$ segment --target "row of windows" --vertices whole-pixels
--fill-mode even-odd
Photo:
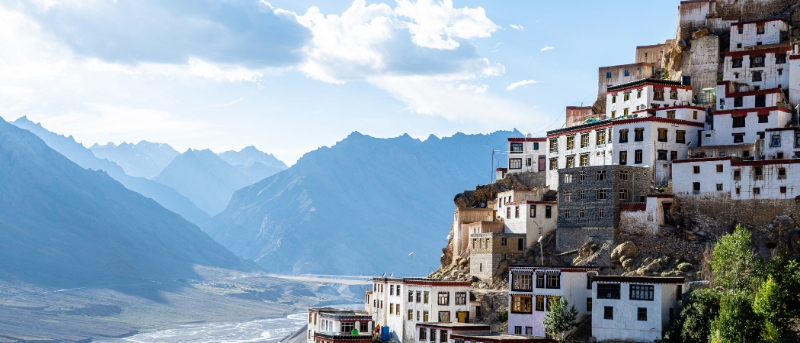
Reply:
[[[654,100],[664,100],[664,89],[654,89],[654,97],[653,95]],[[677,89],[671,89],[670,92],[670,96],[669,98],[674,100],[678,99],[678,93]],[[630,92],[623,92],[623,101],[630,101]],[[642,94],[642,89],[636,91],[636,99],[641,98]],[[617,99],[617,95],[612,95],[611,102],[616,104]]]
[[[541,312],[545,311],[550,308],[554,302],[560,300],[560,296],[531,295],[511,295],[511,313],[522,313],[526,314],[533,313],[534,310]],[[535,297],[535,308],[533,301]]]
[[[586,200],[585,191],[580,189],[578,192],[577,198],[573,199],[572,191],[562,191],[562,202],[566,203],[570,203],[574,200]],[[609,195],[609,190],[605,189],[596,189],[594,192],[596,197],[592,200],[607,200]],[[628,200],[630,197],[630,190],[623,189],[618,191],[619,200]],[[600,207],[598,215],[602,216],[604,210]],[[569,218],[569,213],[567,208],[565,211],[565,218]],[[583,209],[579,209],[579,217],[583,217]]]
[[[524,148],[523,147],[523,143],[511,143],[510,146],[510,153],[523,153]],[[533,150],[539,150],[539,143],[534,141],[533,146]]]
[[[581,208],[574,212],[573,209],[564,209],[563,213],[562,218],[568,219],[574,216],[578,218],[582,218],[586,217],[586,211],[592,211],[592,209],[587,209]],[[597,217],[601,218],[605,218],[606,209],[601,207],[594,210],[597,214]]]
[[[523,165],[522,162],[522,158],[509,158],[509,169],[522,169]],[[539,156],[539,170],[544,170],[544,156]],[[531,167],[533,159],[529,157],[528,157],[525,162],[526,166]]]
[[[750,56],[749,60],[751,68],[756,67],[764,67],[765,65],[766,55],[757,55],[753,56]],[[733,57],[732,60],[732,68],[740,68],[743,66],[743,62],[744,58],[742,57]],[[775,64],[786,64],[786,54],[775,54]]]
[[[605,305],[604,310],[603,318],[607,320],[612,320],[614,319],[614,315],[613,307],[611,306],[606,306]],[[644,308],[641,307],[637,308],[637,321],[647,321],[647,308]],[[670,309],[670,313],[671,317],[673,316],[672,311],[672,309]],[[672,321],[672,319],[669,320]]]
[[[639,300],[654,301],[654,285],[629,285],[629,300]],[[597,286],[597,299],[620,299],[620,284],[598,283]]]
[[[529,215],[532,219],[537,217],[537,205],[531,205],[530,208]],[[545,209],[545,218],[551,218],[552,214],[552,205],[544,205]],[[520,211],[519,206],[514,206],[514,218],[520,218]],[[511,219],[511,208],[510,206],[506,208],[506,219]]]
[[[436,337],[437,329],[431,328],[419,328],[419,341],[424,341],[428,340],[431,342],[436,342]],[[444,343],[448,342],[448,330],[439,329],[439,342]],[[440,318],[439,322],[450,322],[450,316],[449,312],[440,312],[439,316]],[[442,318],[446,318],[448,320],[442,320]]]
[[[612,142],[610,131],[609,129],[607,136],[605,130],[596,130],[596,144],[598,145]],[[669,142],[669,130],[666,128],[657,128],[657,141],[662,142]],[[686,143],[686,130],[675,130],[675,143]],[[644,141],[645,128],[634,128],[634,141],[639,142]],[[619,143],[625,143],[629,142],[629,129],[619,129]],[[589,148],[589,132],[581,134],[580,140],[580,148]],[[575,135],[566,136],[566,150],[574,150]],[[558,153],[558,138],[550,138],[550,153]]]
[[[547,273],[541,272],[536,272],[536,288],[547,289],[560,289],[561,273],[559,272],[551,272]],[[531,291],[533,288],[533,274],[514,274],[512,277],[512,291]]]
[[[755,95],[754,108],[761,108],[766,107],[766,95]],[[739,108],[744,107],[743,101],[745,97],[739,96],[741,97],[734,97],[733,100],[734,101],[733,106],[735,108]],[[768,114],[759,114],[759,121],[764,123],[768,122]],[[724,109],[725,103],[725,99],[721,97],[720,102],[720,107]],[[735,117],[733,118],[744,118],[745,116]],[[753,80],[756,81],[761,81],[759,80]]]
[[[700,182],[693,182],[693,193],[700,193]],[[761,187],[754,187],[750,190],[753,195],[761,195]],[[787,186],[779,186],[779,194],[787,194]],[[715,185],[716,187],[716,191],[724,191],[724,184],[719,183]],[[735,187],[735,194],[740,196],[741,192],[741,187]]]

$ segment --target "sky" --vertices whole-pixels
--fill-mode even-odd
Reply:
[[[71,136],[85,145],[142,141],[168,143],[181,152],[187,149],[238,150],[251,144],[291,165],[305,153],[338,142],[355,130],[375,137],[395,137],[406,133],[419,139],[450,136],[458,132],[471,134],[516,129],[539,136],[564,124],[564,106],[589,105],[596,99],[598,66],[632,63],[636,46],[661,43],[674,36],[679,1],[587,1],[321,0],[0,0],[0,117],[10,122],[24,115],[53,132]]]

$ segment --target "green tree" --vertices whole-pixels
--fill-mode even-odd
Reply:
[[[564,341],[565,335],[577,325],[577,318],[578,312],[573,305],[570,309],[568,301],[564,297],[560,297],[555,301],[551,301],[548,305],[548,312],[543,322],[546,332],[553,337],[556,337],[558,341]]]
[[[715,285],[727,290],[741,290],[748,286],[751,281],[749,277],[752,271],[755,260],[752,243],[752,234],[746,229],[740,225],[737,225],[733,233],[723,235],[715,245],[713,253],[713,259],[710,263],[715,279]]]
[[[684,305],[677,320],[668,330],[665,334],[663,340],[664,343],[707,343],[709,339],[710,328],[709,323],[715,319],[719,311],[721,293],[714,289],[700,289],[692,292],[688,300]]]
[[[711,323],[709,343],[732,343],[759,342],[761,337],[763,320],[752,310],[753,299],[751,293],[742,291],[738,292],[731,292],[723,295],[720,300],[720,309],[718,315]]]

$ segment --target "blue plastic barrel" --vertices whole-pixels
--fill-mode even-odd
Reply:
[[[381,340],[384,341],[389,341],[390,337],[390,333],[389,328],[388,326],[382,326],[381,329]]]

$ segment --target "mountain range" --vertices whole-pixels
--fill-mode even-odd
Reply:
[[[273,157],[260,152],[254,148],[246,148],[239,152],[228,151],[220,156],[209,150],[194,150],[190,149],[176,157],[157,175],[152,180],[171,187],[190,199],[201,209],[207,213],[213,215],[217,214],[225,208],[236,190],[257,182],[286,168],[284,164]],[[221,156],[225,156],[236,165],[225,161]],[[267,165],[261,160],[266,160]]]
[[[193,277],[196,265],[242,270],[252,270],[253,266],[225,249],[194,225],[150,199],[128,189],[104,171],[85,169],[53,149],[33,133],[14,126],[0,119],[0,262],[0,278],[53,285],[72,286],[117,280],[150,280],[168,278]],[[72,142],[71,138],[60,138]]]
[[[119,165],[106,159],[97,158],[90,150],[74,140],[72,136],[63,136],[48,131],[39,124],[31,122],[26,117],[22,117],[13,122],[14,125],[29,131],[36,135],[46,143],[49,147],[68,158],[83,168],[104,171],[110,176],[121,183],[127,188],[152,199],[171,211],[181,215],[185,219],[200,227],[210,220],[210,216],[198,207],[188,198],[169,187],[142,177],[134,177],[127,175]]]
[[[210,236],[235,253],[255,261],[268,271],[289,274],[314,273],[374,275],[389,271],[404,275],[427,275],[429,267],[438,266],[439,252],[446,243],[446,233],[452,221],[452,196],[470,185],[488,183],[493,171],[490,163],[492,150],[505,148],[507,138],[522,136],[519,132],[500,131],[487,135],[471,135],[459,134],[441,139],[432,135],[423,141],[405,135],[389,139],[378,139],[355,132],[332,147],[324,147],[308,153],[290,168],[236,192],[225,210],[214,217],[204,229]],[[413,263],[408,255],[414,251]]]
[[[160,143],[154,143],[146,141],[140,141],[139,143],[133,144],[124,142],[118,146],[110,142],[104,145],[95,144],[89,148],[96,157],[109,160],[119,165],[127,175],[138,177],[151,178],[155,176],[165,168],[179,153],[168,144]]]

